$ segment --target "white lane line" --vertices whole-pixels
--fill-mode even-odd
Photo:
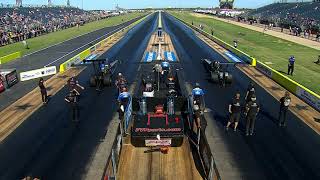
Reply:
[[[90,41],[89,43],[85,44],[80,47],[79,47],[64,55],[55,60],[44,66],[45,67],[46,67],[60,60],[69,55],[82,48],[88,45],[88,44],[92,44],[91,43],[96,41],[107,36],[112,33],[121,29],[125,27],[120,27],[104,35],[99,37],[94,40]]]

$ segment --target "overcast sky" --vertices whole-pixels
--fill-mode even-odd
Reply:
[[[218,6],[220,0],[70,0],[72,6],[75,6],[81,8],[83,3],[84,9],[114,9],[116,3],[121,7],[126,8],[139,8],[152,7],[156,8],[161,7],[214,7]],[[235,6],[238,7],[254,8],[274,2],[274,0],[235,0]],[[47,4],[47,0],[23,0],[23,4]],[[61,5],[65,5],[68,0],[51,0],[54,4]],[[16,0],[0,0],[1,3],[6,4],[14,4]]]

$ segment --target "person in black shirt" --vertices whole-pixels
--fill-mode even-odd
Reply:
[[[254,94],[251,98],[251,102],[250,100],[246,105],[245,115],[246,117],[246,136],[250,135],[254,135],[253,134],[255,123],[256,117],[260,109],[260,108],[257,102],[256,101],[256,97]]]
[[[80,85],[78,81],[75,76],[74,74],[67,82],[67,83],[69,87],[69,91],[74,91],[79,97],[80,93],[78,89],[78,88],[82,88],[80,89],[84,90],[84,87]]]
[[[47,91],[45,85],[44,87],[44,82],[43,78],[40,78],[38,85],[40,89],[42,100],[42,101],[45,105],[48,101],[47,96]]]
[[[226,129],[227,131],[229,127],[233,122],[234,124],[234,131],[238,130],[237,129],[238,123],[240,119],[241,108],[240,99],[240,94],[238,91],[235,96],[235,97],[232,102],[229,106],[230,119],[229,120],[226,127]]]
[[[255,88],[253,83],[251,81],[250,84],[248,86],[245,98],[246,105],[250,100],[251,102],[251,98],[254,94],[255,96]]]
[[[72,92],[71,90],[65,98],[65,101],[70,104],[72,111],[72,119],[74,122],[78,122],[79,114],[78,104],[77,93],[76,91],[72,90]]]
[[[286,91],[284,96],[280,99],[280,104],[279,119],[278,117],[279,121],[279,126],[282,127],[280,126],[284,126],[286,125],[287,113],[289,106],[291,102],[290,93],[287,91]]]

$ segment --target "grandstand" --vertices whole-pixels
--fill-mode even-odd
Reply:
[[[234,5],[234,0],[219,0],[220,6],[219,4],[220,9],[233,9]]]
[[[50,7],[46,6],[34,7],[19,7],[6,7],[0,8],[0,46],[6,45],[27,39],[39,36],[41,35],[79,25],[101,19],[106,18],[112,14],[101,11],[85,11],[77,8],[69,7]]]
[[[311,29],[314,31],[319,31],[320,21],[320,4],[319,0],[314,1],[306,2],[290,2],[286,1],[282,3],[283,1],[265,6],[251,11],[244,15],[248,18],[252,18],[262,23],[272,23],[278,26],[286,28],[293,27],[297,27],[303,29]]]

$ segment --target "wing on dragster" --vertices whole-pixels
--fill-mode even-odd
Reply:
[[[216,62],[218,62],[220,66],[221,65],[235,65],[233,66],[240,64],[244,64],[240,62],[222,62],[214,60],[205,59],[201,59],[201,60],[203,63],[212,64]]]

